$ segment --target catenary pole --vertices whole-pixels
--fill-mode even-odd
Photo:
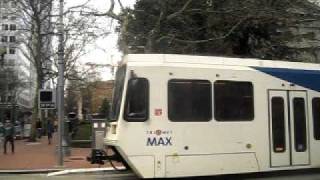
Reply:
[[[59,12],[58,33],[59,40],[58,51],[58,119],[59,123],[58,132],[58,166],[63,166],[63,157],[64,155],[63,150],[63,146],[64,126],[64,43],[63,45],[64,37],[64,31],[63,16],[64,4],[64,0],[60,0],[59,7]]]

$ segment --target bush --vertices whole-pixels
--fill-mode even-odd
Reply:
[[[90,123],[80,123],[77,131],[72,138],[71,142],[71,146],[73,147],[86,148],[90,148],[91,146],[91,142],[92,128]]]

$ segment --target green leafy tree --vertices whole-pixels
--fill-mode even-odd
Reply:
[[[124,41],[130,48],[130,53],[172,53],[183,54],[216,55],[259,58],[264,59],[284,59],[298,61],[317,61],[319,54],[319,46],[315,42],[319,41],[318,33],[320,33],[319,7],[307,0],[251,0],[247,1],[237,0],[201,0],[197,1],[189,0],[138,0],[133,10],[122,11],[127,14],[128,20],[127,24],[120,22],[120,26],[127,26],[127,31],[121,34],[120,41]],[[304,58],[305,53],[311,54],[309,60]]]
[[[119,42],[119,47],[125,54],[130,53],[163,53],[186,54],[210,55],[257,58],[264,59],[275,59],[297,61],[317,61],[320,56],[318,43],[320,39],[318,35],[320,32],[320,21],[319,17],[320,7],[315,1],[303,0],[199,0],[138,0],[132,9],[123,6],[119,0],[117,2],[121,8],[121,13],[115,13],[114,9],[115,5],[115,0],[109,0],[110,4],[110,8],[105,12],[87,12],[86,15],[105,16],[109,17],[119,22],[118,31],[120,35]]]

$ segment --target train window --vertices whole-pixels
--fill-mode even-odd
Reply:
[[[286,151],[285,136],[285,118],[284,103],[284,99],[281,97],[272,97],[271,102],[271,106],[272,126],[272,130],[273,148],[274,152],[281,153],[279,152],[284,152]]]
[[[214,83],[214,86],[215,118],[218,121],[248,121],[253,120],[254,116],[254,109],[253,90],[253,86],[251,82],[243,82],[231,81],[219,80]]]
[[[320,99],[318,96],[317,98],[313,98],[312,102],[313,118],[314,133],[314,137],[316,140],[320,140]]]
[[[168,86],[168,115],[170,120],[176,122],[199,122],[208,121],[212,119],[212,104],[211,83],[206,80],[181,80],[175,79],[169,81]]]
[[[120,113],[120,109],[122,101],[122,98],[124,86],[126,71],[126,66],[122,66],[120,67],[119,67],[116,73],[115,85],[113,91],[112,104],[111,108],[110,119],[112,121],[117,121]]]
[[[128,85],[126,99],[124,114],[124,119],[130,122],[142,122],[148,119],[149,99],[149,84],[147,79],[143,78],[133,78],[129,80]]]
[[[294,98],[293,101],[293,105],[294,123],[294,129],[295,137],[294,135],[295,145],[295,150],[298,152],[302,152],[306,151],[306,119],[305,102],[304,98]]]

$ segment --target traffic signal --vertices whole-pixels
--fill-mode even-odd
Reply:
[[[52,102],[53,92],[51,91],[41,91],[40,94],[40,101],[43,102]]]
[[[54,91],[50,89],[46,89],[44,90],[40,90],[39,93],[39,103],[40,109],[55,109],[55,100]]]

